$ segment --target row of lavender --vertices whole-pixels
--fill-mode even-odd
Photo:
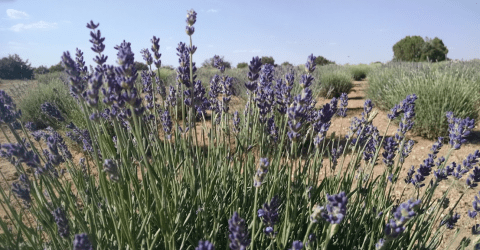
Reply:
[[[454,227],[460,215],[442,205],[447,197],[443,196],[440,202],[432,198],[439,183],[449,178],[459,179],[467,175],[465,185],[473,188],[480,179],[480,171],[477,165],[480,151],[473,152],[462,164],[447,164],[451,153],[462,146],[474,123],[473,119],[459,119],[448,113],[451,150],[446,157],[436,157],[443,144],[443,138],[433,145],[427,159],[418,168],[412,167],[406,180],[399,180],[400,171],[415,143],[404,136],[414,126],[416,94],[412,94],[393,108],[388,117],[390,122],[400,117],[399,127],[394,137],[382,136],[372,122],[377,114],[372,101],[366,100],[361,118],[354,117],[346,138],[326,137],[334,116],[345,116],[347,103],[346,94],[316,110],[311,86],[316,83],[312,75],[316,68],[313,55],[308,57],[304,74],[299,78],[300,94],[291,94],[296,79],[292,73],[275,80],[273,65],[263,65],[257,56],[250,61],[247,84],[248,100],[244,113],[230,113],[229,103],[233,94],[230,76],[226,76],[218,57],[216,64],[221,75],[212,78],[208,94],[200,81],[196,80],[193,58],[196,48],[192,43],[197,13],[188,11],[186,32],[191,44],[180,43],[178,49],[177,85],[166,88],[152,69],[142,73],[142,95],[135,84],[138,75],[134,66],[134,55],[128,42],[116,46],[118,66],[106,65],[105,45],[97,24],[90,22],[92,50],[98,54],[94,60],[98,65],[93,73],[87,72],[81,51],[77,50],[75,61],[67,51],[62,57],[72,94],[82,108],[87,126],[85,130],[65,121],[53,104],[45,103],[40,109],[66,126],[68,136],[83,148],[85,157],[75,163],[61,135],[52,129],[37,130],[29,123],[23,125],[20,134],[10,125],[22,115],[8,95],[0,91],[0,121],[11,129],[17,142],[3,145],[1,154],[15,165],[21,176],[12,186],[13,199],[2,189],[2,206],[12,227],[2,217],[0,225],[4,233],[0,237],[0,247],[8,249],[128,249],[317,249],[437,249],[445,231]],[[161,66],[159,38],[153,37],[151,50],[146,49],[141,52],[150,69],[155,66],[158,74]],[[412,184],[417,192],[415,197],[404,194],[398,200],[391,193],[403,182]],[[382,175],[374,177],[372,168],[380,163],[386,169]],[[477,197],[468,216],[475,217],[480,208]],[[46,150],[33,141],[46,141]],[[25,214],[32,215],[35,221],[23,220]],[[99,110],[100,101],[107,105],[107,109]],[[473,225],[472,234],[478,234],[478,225]],[[28,175],[25,167],[33,169],[34,175]],[[441,213],[451,214],[442,219]],[[22,204],[19,211],[15,204]]]

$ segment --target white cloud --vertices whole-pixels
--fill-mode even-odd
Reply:
[[[234,50],[233,53],[242,53],[247,52],[247,50]]]
[[[167,45],[166,50],[169,50],[173,48],[171,46],[168,46]]]
[[[332,45],[336,45],[338,43],[332,42],[328,44]]]
[[[21,23],[14,25],[9,29],[15,32],[19,32],[30,29],[48,29],[55,28],[57,27],[57,23],[49,23],[44,21],[40,21],[38,22],[29,24],[25,24]]]
[[[255,50],[251,50],[250,52],[255,53],[261,52],[261,49],[253,49]]]
[[[220,10],[214,9],[210,9],[206,11],[208,12],[215,13],[219,11]]]
[[[12,9],[8,9],[6,10],[7,16],[11,19],[20,19],[27,18],[30,16],[25,12]]]
[[[215,46],[211,45],[208,45],[209,48],[210,46],[210,48]]]

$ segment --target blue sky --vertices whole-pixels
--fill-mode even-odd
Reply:
[[[321,55],[340,64],[370,63],[376,61],[388,62],[393,56],[392,46],[405,36],[440,37],[449,50],[448,58],[469,60],[480,57],[480,0],[463,1],[421,0],[391,0],[371,1],[363,0],[341,1],[319,1],[245,0],[239,1],[211,0],[177,1],[164,0],[160,1],[88,0],[75,1],[65,0],[0,0],[0,57],[18,53],[24,60],[28,59],[33,66],[57,64],[64,50],[73,53],[77,47],[83,51],[87,65],[94,64],[89,35],[90,30],[85,27],[90,20],[100,24],[99,28],[105,40],[105,54],[109,56],[107,63],[115,64],[116,50],[112,48],[124,40],[131,42],[136,61],[142,61],[140,50],[151,46],[150,40],[154,35],[160,38],[160,47],[163,65],[178,66],[178,61],[175,48],[179,42],[188,42],[184,29],[187,10],[194,9],[198,14],[192,43],[198,47],[193,59],[199,65],[206,59],[220,54],[235,67],[237,63],[250,61],[253,56],[272,56],[278,64],[287,61],[295,65],[303,64],[312,52],[315,56]]]

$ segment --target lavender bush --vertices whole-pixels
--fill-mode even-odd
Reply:
[[[80,129],[74,124],[68,124],[69,136],[84,148],[84,157],[78,163],[73,160],[60,134],[50,128],[45,131],[15,131],[10,123],[21,116],[6,93],[0,99],[0,121],[15,134],[10,143],[2,145],[0,155],[14,164],[21,176],[12,186],[11,194],[0,188],[1,206],[7,213],[6,218],[0,218],[0,248],[5,249],[372,249],[437,249],[445,231],[454,228],[459,215],[441,205],[432,199],[439,182],[448,179],[460,179],[469,173],[469,186],[478,181],[479,151],[469,156],[461,167],[446,165],[452,152],[463,144],[473,121],[458,118],[448,112],[452,124],[450,150],[446,157],[437,158],[438,149],[442,146],[441,139],[432,148],[433,153],[405,183],[409,185],[432,178],[423,188],[418,185],[414,197],[404,194],[396,198],[392,193],[401,183],[398,177],[404,161],[414,146],[404,135],[414,126],[417,97],[413,92],[391,110],[390,121],[399,116],[401,121],[395,137],[382,136],[372,123],[377,114],[372,101],[367,99],[361,118],[352,118],[350,130],[345,138],[326,135],[334,117],[344,117],[348,103],[346,93],[317,110],[313,91],[320,83],[315,80],[315,56],[308,56],[303,73],[298,76],[290,72],[278,77],[272,65],[262,65],[260,58],[255,57],[250,61],[245,82],[247,101],[243,115],[229,109],[229,101],[233,94],[231,75],[217,62],[217,75],[204,84],[197,79],[194,55],[196,48],[193,43],[197,13],[192,10],[187,13],[185,33],[189,36],[190,44],[180,43],[178,47],[179,65],[176,70],[176,84],[168,86],[158,78],[161,68],[159,37],[151,38],[152,47],[141,52],[150,70],[141,73],[141,84],[136,83],[139,75],[134,66],[135,54],[126,40],[117,46],[116,66],[106,64],[108,58],[103,52],[105,39],[93,21],[87,24],[91,34],[96,67],[89,72],[84,66],[81,50],[77,51],[75,60],[68,51],[62,57],[71,92],[78,101],[87,130]],[[476,198],[469,216],[477,216],[480,201]],[[42,150],[32,139],[46,141],[48,148]],[[376,165],[385,169],[381,175],[373,176],[373,170]],[[170,114],[177,114],[180,106],[182,115],[177,119]],[[205,119],[206,111],[212,114],[212,120]],[[453,215],[442,220],[441,213]],[[478,226],[473,224],[472,233],[476,234]],[[34,220],[23,220],[29,214]],[[113,136],[106,132],[113,128]]]

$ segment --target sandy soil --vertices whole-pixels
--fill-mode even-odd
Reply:
[[[455,210],[461,217],[456,227],[460,229],[460,234],[455,241],[454,246],[465,236],[469,237],[471,228],[476,223],[480,223],[475,219],[470,219],[467,215],[467,211],[472,209],[472,202],[480,189],[480,187],[469,189],[464,189],[465,176],[456,185],[449,195],[451,201],[449,207],[453,207],[460,193],[466,192]],[[350,124],[350,119],[354,116],[359,116],[363,110],[363,106],[365,99],[364,89],[368,86],[368,81],[355,81],[353,90],[349,95],[348,116],[344,118],[334,118],[327,138],[331,133],[335,132],[337,136],[344,136],[348,131]],[[407,134],[407,139],[411,139],[415,141],[415,145],[412,152],[403,165],[395,195],[400,197],[400,193],[406,185],[403,181],[409,168],[413,165],[417,168],[428,155],[430,149],[434,141],[415,136],[411,134]],[[460,163],[470,154],[480,147],[480,127],[477,121],[477,125],[469,138],[467,143],[459,150],[455,151],[449,159],[448,164],[453,161]],[[18,174],[15,169],[9,162],[0,157],[0,170],[6,179],[0,178],[0,187],[9,193],[11,189],[11,184],[18,179]],[[387,112],[380,111],[373,123],[379,130],[382,135],[388,125]],[[437,188],[435,198],[440,198],[452,182],[450,180],[439,183],[441,185]],[[232,109],[243,110],[244,101],[236,99],[232,101]],[[454,230],[448,230],[445,241],[442,245],[441,249],[445,249],[446,243],[453,239]],[[407,199],[414,196],[414,188],[408,184],[406,194],[403,199]],[[0,89],[6,90],[10,90],[14,83],[2,81],[0,84]],[[375,175],[382,174],[385,170],[383,164],[379,164],[374,171]],[[397,126],[392,123],[386,136],[392,136],[396,132]],[[321,107],[325,103],[330,101],[319,97],[317,107]],[[445,145],[437,156],[446,155],[448,145]],[[8,142],[3,133],[0,133],[0,143],[4,144]],[[6,220],[5,212],[0,205],[0,218]],[[79,152],[71,152],[75,155],[76,163],[81,156]],[[6,129],[7,136],[13,138],[11,132]],[[423,192],[424,188],[420,190]]]

